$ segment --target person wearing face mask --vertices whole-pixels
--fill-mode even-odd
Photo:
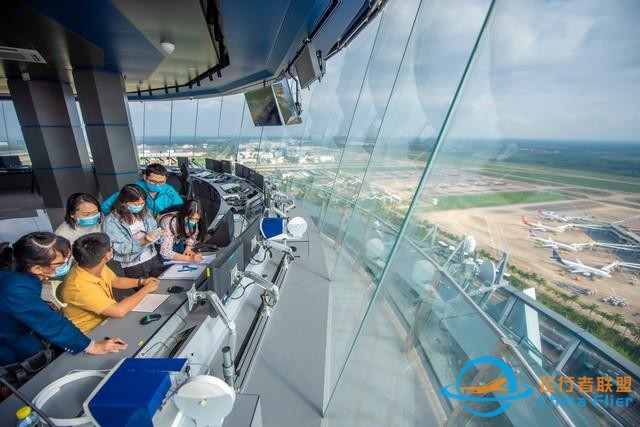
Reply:
[[[146,192],[146,201],[147,209],[155,218],[161,212],[173,207],[177,207],[183,204],[183,200],[175,189],[171,185],[167,184],[167,169],[161,164],[154,163],[147,166],[144,173],[144,177],[134,182]],[[114,193],[102,203],[102,211],[105,216],[111,211],[114,204],[118,198],[118,193]]]
[[[149,213],[146,206],[146,193],[141,187],[135,184],[128,184],[121,189],[111,211],[106,217],[103,223],[103,232],[107,234],[111,240],[114,261],[120,263],[126,277],[139,278],[156,277],[164,271],[164,266],[153,244],[160,236],[160,231],[155,220]]]
[[[42,281],[47,277],[65,275],[70,265],[70,246],[67,239],[48,232],[36,232],[25,235],[12,245],[5,244],[0,249],[0,326],[0,363],[12,374],[18,376],[17,372],[24,371],[24,367],[28,365],[30,374],[42,368],[54,358],[50,343],[73,354],[81,352],[97,355],[124,350],[128,347],[120,338],[114,338],[96,342],[86,336],[66,318],[52,310],[40,297],[42,289]]]
[[[128,314],[146,295],[153,292],[158,288],[159,280],[155,278],[147,278],[139,281],[133,278],[119,277],[105,264],[112,259],[111,243],[109,237],[103,233],[91,233],[80,238],[73,244],[72,253],[76,263],[64,280],[61,295],[62,299],[66,305],[63,309],[65,316],[75,324],[82,332],[87,333],[94,329],[107,317],[121,318]],[[133,294],[117,302],[114,296],[112,288],[123,289],[132,289],[142,284],[142,288]]]
[[[55,234],[67,238],[72,244],[78,238],[87,234],[101,231],[101,220],[100,205],[97,199],[90,194],[82,193],[73,193],[67,200],[66,211],[64,221],[56,230]]]
[[[168,260],[194,262],[198,262],[202,261],[202,256],[196,253],[192,249],[195,243],[201,242],[206,234],[206,227],[202,210],[202,206],[200,202],[192,199],[187,201],[175,212],[165,214],[160,217],[159,222],[162,232],[162,242],[160,250],[161,257]]]

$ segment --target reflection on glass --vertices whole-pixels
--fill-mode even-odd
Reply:
[[[17,117],[15,109],[11,101],[0,101],[0,155],[5,156],[18,156],[22,165],[30,165],[31,161],[27,151],[21,128]]]

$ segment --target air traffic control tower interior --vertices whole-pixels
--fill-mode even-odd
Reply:
[[[640,426],[640,17],[640,3],[632,0],[268,0],[24,0],[2,2],[0,29],[0,425],[35,426],[413,427],[450,426]]]

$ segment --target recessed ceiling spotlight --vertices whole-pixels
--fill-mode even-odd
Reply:
[[[161,40],[160,44],[162,49],[167,55],[171,55],[174,51],[175,49],[175,45],[173,42],[165,40]]]

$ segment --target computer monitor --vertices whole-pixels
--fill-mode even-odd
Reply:
[[[7,156],[0,156],[0,167],[10,168],[13,167],[17,167],[22,166],[22,164],[19,156],[14,155],[11,155]]]
[[[223,173],[232,174],[232,164],[230,161],[226,160],[222,160],[221,163],[221,172]]]
[[[253,182],[255,178],[255,176],[257,172],[253,169],[249,168],[248,171],[246,179],[250,181],[251,182]]]
[[[244,172],[245,166],[239,163],[235,163],[235,175],[238,177],[244,177]]]
[[[227,246],[234,240],[234,218],[233,213],[230,208],[213,229],[209,229],[204,240],[204,244],[214,245],[221,247]]]
[[[260,222],[262,218],[258,217],[242,232],[238,239],[242,241],[243,249],[243,258],[244,262],[242,268],[244,270],[253,258],[258,251],[259,247],[257,242],[258,240],[258,236],[260,233]]]
[[[177,160],[178,167],[181,167],[184,163],[188,168],[189,164],[189,160],[188,157],[183,157],[179,156],[178,155]]]
[[[218,160],[212,159],[207,158],[206,160],[205,158],[205,168],[218,173],[222,173],[222,162]]]
[[[224,301],[226,297],[230,295],[233,290],[234,285],[234,281],[231,275],[234,269],[243,270],[244,260],[243,254],[244,248],[241,239],[236,239],[223,251],[218,254],[212,264],[212,277],[213,281],[211,290],[215,292],[220,299]]]
[[[262,191],[264,191],[264,176],[261,174],[256,172],[256,173],[252,180],[253,184],[257,187]]]

